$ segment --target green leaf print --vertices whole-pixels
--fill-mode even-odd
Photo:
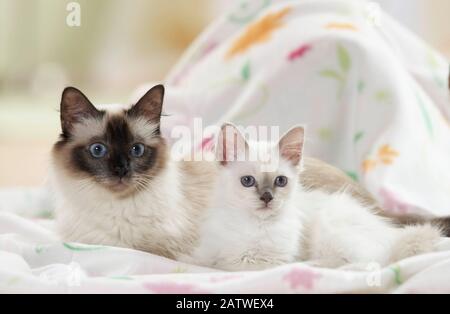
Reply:
[[[394,275],[395,284],[400,285],[404,282],[403,281],[401,278],[401,270],[399,266],[398,265],[394,265],[388,268],[392,271],[393,271]]]
[[[344,79],[341,74],[340,75],[337,71],[330,69],[325,69],[318,73],[323,77],[325,77],[335,79],[339,81],[343,81]]]
[[[352,171],[346,171],[346,174],[355,181],[357,182],[358,180],[358,176],[356,172]]]
[[[251,21],[266,7],[271,3],[271,0],[262,0],[256,1],[252,0],[252,1],[246,0],[248,1],[242,1],[237,9],[228,16],[229,21],[236,23],[247,23]]]
[[[374,97],[377,102],[387,104],[391,104],[392,102],[392,97],[391,93],[387,90],[380,90],[375,93]]]
[[[127,276],[111,276],[107,278],[110,278],[108,279],[118,280],[122,280],[129,281],[134,280],[134,278]]]
[[[188,272],[188,269],[184,267],[178,266],[171,272],[176,273],[184,273]]]
[[[446,77],[441,77],[440,74],[439,70],[441,65],[436,54],[430,49],[428,49],[426,54],[427,58],[427,62],[432,76],[434,81],[439,88],[447,88],[446,83]]]
[[[364,81],[360,80],[358,83],[357,88],[358,92],[361,93],[363,92],[365,88],[365,84]]]
[[[48,209],[43,209],[45,210],[41,210],[37,215],[38,218],[47,219],[52,219],[54,218],[54,214],[52,210]]]
[[[348,72],[351,66],[351,62],[350,57],[348,52],[343,46],[339,45],[338,44],[337,50],[339,65],[342,71],[346,73]]]
[[[86,251],[92,251],[104,249],[107,247],[103,246],[98,246],[81,244],[69,243],[63,243],[63,246],[68,249],[72,251],[79,251],[77,252]]]
[[[37,245],[35,248],[35,253],[37,254],[41,254],[45,249],[42,245]]]
[[[243,67],[241,71],[241,77],[242,77],[244,81],[248,81],[250,77],[250,61],[247,61],[245,65]]]
[[[347,50],[343,46],[339,45],[337,47],[337,58],[339,70],[332,69],[328,68],[323,70],[319,72],[319,75],[325,78],[330,78],[335,80],[338,82],[337,91],[337,97],[340,98],[342,97],[347,80],[349,71],[351,67],[351,61],[350,56]]]
[[[428,112],[425,107],[423,100],[419,94],[416,94],[416,96],[420,109],[424,122],[430,136],[433,136],[433,128],[430,116]]]
[[[327,141],[331,139],[333,134],[332,130],[329,128],[320,128],[318,131],[319,138],[322,140]]]
[[[362,131],[357,132],[354,136],[354,143],[356,143],[360,140],[361,140],[364,135],[364,132]]]
[[[8,286],[12,286],[20,282],[21,280],[21,278],[17,276],[13,276],[15,277],[12,277],[6,281],[6,285]]]

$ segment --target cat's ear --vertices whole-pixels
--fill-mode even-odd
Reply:
[[[246,155],[246,152],[248,152],[248,145],[245,138],[236,126],[230,123],[223,124],[219,133],[216,145],[216,160],[220,161],[221,165],[226,165],[230,162],[244,159]]]
[[[281,158],[282,158],[292,163],[292,165],[297,166],[299,165],[302,158],[303,153],[304,139],[304,128],[301,126],[296,126],[292,128],[281,137],[279,141],[279,150]]]
[[[79,90],[73,87],[68,87],[64,89],[61,97],[60,112],[61,125],[63,134],[70,134],[75,124],[80,122],[85,119],[94,118],[101,118],[102,112],[96,109],[95,107],[83,93]]]
[[[146,119],[151,122],[159,125],[161,116],[164,94],[165,90],[163,85],[156,85],[146,92],[144,96],[140,98],[138,102],[129,109],[128,114],[135,117],[141,117]]]

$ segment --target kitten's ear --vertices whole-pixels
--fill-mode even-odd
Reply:
[[[294,166],[298,166],[302,158],[303,153],[304,139],[304,128],[300,126],[297,126],[292,128],[282,136],[279,142],[279,148],[280,156],[284,159],[291,162]]]
[[[80,123],[83,119],[94,118],[100,118],[102,115],[101,111],[97,110],[93,104],[89,100],[81,91],[73,87],[68,87],[64,89],[62,94],[60,108],[60,113],[61,125],[63,134],[68,134],[72,131],[73,127],[76,123]]]
[[[237,127],[230,123],[223,124],[219,133],[216,145],[216,160],[220,161],[221,165],[226,165],[230,162],[240,160],[246,156],[246,152],[248,152],[248,145],[244,137]]]
[[[132,116],[138,117],[142,117],[153,123],[159,124],[161,116],[164,94],[165,89],[163,85],[156,85],[146,92],[146,94],[127,112]]]

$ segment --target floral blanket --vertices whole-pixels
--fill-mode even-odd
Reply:
[[[295,124],[306,124],[306,154],[326,161],[344,170],[376,196],[385,209],[400,214],[411,212],[434,215],[450,215],[450,105],[448,83],[450,62],[381,11],[377,4],[356,0],[287,0],[279,1],[245,1],[213,23],[195,42],[171,73],[166,81],[167,91],[166,113],[171,116],[162,121],[168,136],[174,125],[182,123],[195,129],[195,117],[201,117],[203,126],[229,121],[242,126],[257,125],[280,126],[282,133]],[[208,146],[212,141],[206,137],[201,144]]]
[[[364,184],[380,201],[386,209],[400,213],[416,212],[437,215],[450,215],[450,105],[447,86],[448,63],[445,59],[383,13],[376,5],[362,1],[312,0],[279,1],[256,0],[244,1],[221,17],[200,36],[167,78],[167,93],[166,112],[172,114],[163,121],[164,132],[169,132],[177,124],[193,125],[195,117],[202,116],[204,125],[230,121],[243,125],[279,125],[284,131],[293,124],[306,123],[308,132],[307,153],[325,160],[345,170],[350,176]],[[318,269],[300,263],[283,266],[264,271],[228,273],[184,264],[146,253],[127,249],[60,242],[54,230],[53,209],[45,189],[27,190],[0,190],[0,293],[29,292],[50,293],[346,293],[372,292],[387,293],[450,292],[450,239],[442,239],[439,252],[409,258],[384,268],[369,264],[365,271]],[[199,145],[207,149],[213,141],[207,134]]]
[[[439,252],[410,258],[385,268],[369,265],[366,271],[337,270],[313,268],[301,263],[282,266],[265,271],[229,273],[185,264],[143,252],[122,248],[65,243],[59,241],[53,227],[53,221],[49,215],[51,204],[45,200],[47,196],[45,190],[0,190],[0,293],[189,293],[196,294],[219,293],[420,293],[450,293],[450,238],[442,239]]]

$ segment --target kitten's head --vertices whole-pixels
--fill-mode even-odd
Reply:
[[[216,158],[221,161],[222,168],[221,175],[221,188],[224,195],[223,202],[227,204],[227,208],[240,211],[245,211],[260,217],[276,216],[291,199],[299,185],[299,176],[301,165],[304,137],[304,128],[299,126],[294,127],[281,137],[277,143],[247,141],[241,132],[234,126],[230,124],[225,124],[219,133],[216,151]]]
[[[166,156],[166,145],[160,134],[160,120],[164,94],[164,88],[161,84],[151,89],[135,104],[129,108],[118,108],[103,110],[97,109],[82,92],[75,88],[71,87],[66,88],[62,94],[60,113],[62,132],[60,139],[54,146],[53,155],[57,171],[73,180],[102,187],[121,198],[135,193],[145,188],[151,181],[164,167]]]

